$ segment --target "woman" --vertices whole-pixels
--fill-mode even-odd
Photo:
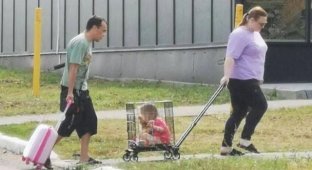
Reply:
[[[227,84],[231,97],[232,111],[230,116],[225,125],[224,138],[222,142],[221,155],[243,155],[243,153],[237,150],[232,147],[232,142],[235,132],[243,118],[246,117],[246,121],[241,136],[241,138],[237,146],[251,152],[259,153],[251,141],[251,137],[257,125],[266,111],[267,109],[267,102],[263,93],[260,88],[260,84],[263,80],[265,57],[267,49],[267,45],[260,34],[260,32],[267,22],[267,14],[265,10],[258,6],[253,8],[247,13],[244,15],[243,20],[238,27],[231,33],[229,37],[224,66],[224,75],[220,81],[221,84]]]

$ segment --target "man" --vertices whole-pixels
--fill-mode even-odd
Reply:
[[[91,136],[97,134],[97,117],[89,94],[87,82],[92,54],[91,47],[93,41],[99,42],[105,35],[107,31],[107,24],[104,19],[96,16],[93,16],[88,20],[85,31],[73,38],[69,43],[67,47],[67,56],[63,75],[61,81],[60,110],[64,111],[65,107],[68,103],[72,103],[66,114],[65,120],[61,124],[58,130],[58,137],[56,143],[57,143],[64,137],[69,137],[75,129],[80,139],[80,159],[79,163],[97,164],[101,162],[92,158],[88,155],[89,143]],[[48,169],[52,169],[50,158],[48,158],[44,166]]]

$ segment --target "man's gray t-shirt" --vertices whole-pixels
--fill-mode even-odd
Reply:
[[[86,90],[88,89],[87,80],[89,76],[89,65],[91,61],[92,54],[91,47],[91,43],[86,39],[85,34],[86,33],[81,33],[72,39],[69,43],[67,47],[66,63],[61,81],[61,85],[68,87],[68,78],[69,64],[79,64],[76,80],[74,87],[74,89]]]

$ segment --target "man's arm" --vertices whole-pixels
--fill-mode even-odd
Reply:
[[[68,93],[66,99],[67,103],[68,102],[74,103],[74,100],[73,91],[76,80],[76,78],[78,70],[79,64],[71,64],[73,63],[69,64],[68,81]]]

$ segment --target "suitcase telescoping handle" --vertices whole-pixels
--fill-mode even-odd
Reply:
[[[58,131],[58,130],[60,126],[60,125],[65,118],[65,116],[68,110],[72,103],[72,101],[69,101],[69,103],[68,101],[64,110],[61,114],[61,116],[57,123],[55,127],[55,130]]]
[[[182,143],[186,138],[202,117],[210,106],[211,106],[213,102],[221,92],[224,88],[226,86],[225,82],[224,84],[220,84],[220,86],[218,88],[210,98],[209,101],[208,101],[203,109],[199,114],[193,121],[189,126],[187,130],[185,131],[177,142],[174,147],[177,149],[179,148]]]

